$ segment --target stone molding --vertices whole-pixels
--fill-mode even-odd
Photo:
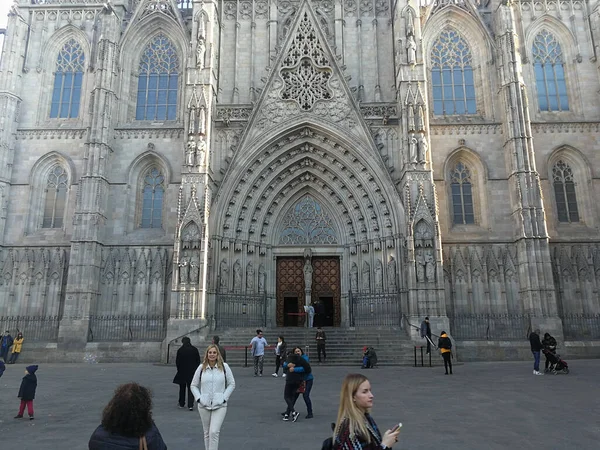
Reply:
[[[87,133],[87,128],[85,129],[18,129],[16,139],[20,140],[33,139],[83,139]]]
[[[502,134],[502,125],[498,123],[487,123],[485,124],[431,124],[430,127],[432,135],[464,135],[487,134]]]
[[[229,105],[225,106],[216,106],[216,122],[222,121],[227,127],[232,122],[242,122],[244,123],[248,121],[252,113],[253,109],[251,105]]]
[[[115,128],[114,133],[114,139],[142,139],[155,138],[153,139],[168,138],[174,139],[177,138],[181,138],[184,133],[184,127],[177,127],[175,128]]]

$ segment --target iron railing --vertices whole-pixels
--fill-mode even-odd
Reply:
[[[600,314],[567,314],[562,316],[563,330],[565,340],[600,340]]]
[[[401,326],[402,318],[400,303],[400,293],[396,292],[390,293],[357,293],[349,292],[350,319],[351,326],[356,327],[390,326],[395,327]]]
[[[216,296],[215,328],[219,329],[228,328],[262,327],[266,326],[267,318],[267,305],[266,294],[221,293]]]
[[[530,330],[531,317],[529,315],[511,314],[455,314],[449,316],[451,333],[455,339],[464,340],[527,340]]]
[[[104,316],[90,316],[89,321],[88,342],[117,341],[125,342],[130,341],[139,341],[143,342],[162,341],[166,335],[166,318],[161,315],[131,315],[117,316],[108,315]]]
[[[18,332],[22,332],[25,340],[29,342],[43,341],[44,342],[56,342],[58,338],[59,327],[61,318],[60,316],[10,316],[6,317],[0,317],[0,334],[7,330],[11,333],[14,338]]]

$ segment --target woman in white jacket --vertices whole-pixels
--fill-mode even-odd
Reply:
[[[220,429],[226,416],[228,400],[235,388],[235,381],[230,368],[223,360],[216,345],[208,345],[202,364],[197,368],[191,384],[191,390],[197,403],[204,431],[205,450],[218,450]]]

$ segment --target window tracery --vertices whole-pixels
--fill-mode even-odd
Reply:
[[[579,222],[579,215],[576,195],[574,175],[570,166],[561,159],[553,167],[552,171],[553,179],[553,184],[556,202],[557,214],[559,222]]]
[[[64,44],[57,57],[56,67],[50,113],[50,118],[77,118],[79,111],[85,59],[84,53],[79,43],[75,39],[71,39]]]
[[[144,183],[142,191],[142,201],[141,228],[162,228],[162,210],[165,186],[164,185],[165,178],[159,169],[154,167],[149,169],[144,178]]]
[[[451,192],[453,219],[453,224],[474,224],[475,220],[473,200],[471,173],[468,167],[462,162],[458,162],[454,167],[450,175],[451,183]]]
[[[42,228],[62,228],[64,221],[64,216],[66,204],[68,181],[68,175],[63,167],[58,165],[51,169],[46,182]]]
[[[332,224],[332,220],[317,201],[309,195],[306,195],[291,208],[284,218],[283,225],[283,230],[280,236],[280,244],[289,245],[318,244],[338,244],[338,239]]]
[[[561,47],[555,36],[547,30],[542,30],[535,38],[533,43],[532,50],[533,61],[537,91],[537,96],[540,110],[545,111],[568,111],[569,109],[563,55]]]

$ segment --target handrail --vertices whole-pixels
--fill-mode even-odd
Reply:
[[[171,339],[167,346],[167,359],[166,363],[169,364],[170,347],[173,343],[175,341],[182,338],[191,333],[197,332],[207,327],[209,327],[211,322],[212,316],[209,316],[208,321],[207,319],[206,324],[200,327],[187,332],[175,338]]]
[[[402,316],[402,317],[406,322],[409,326],[420,332],[420,326],[413,325],[408,319],[404,313]],[[438,337],[439,338],[440,336],[432,332],[432,336]]]

